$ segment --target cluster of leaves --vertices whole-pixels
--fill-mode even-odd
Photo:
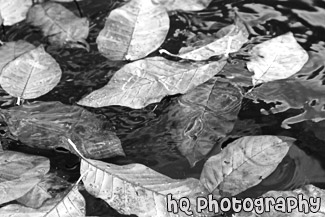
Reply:
[[[173,111],[174,121],[174,133],[178,135],[177,146],[192,166],[207,156],[215,144],[233,129],[243,98],[255,89],[256,85],[261,85],[271,81],[288,78],[298,72],[308,60],[308,53],[298,44],[291,32],[270,39],[252,47],[248,52],[250,59],[246,63],[247,69],[252,72],[251,87],[247,93],[239,83],[233,83],[225,76],[218,76],[234,53],[239,51],[249,40],[249,30],[246,23],[238,15],[234,16],[233,24],[220,29],[213,40],[208,43],[199,40],[181,49],[178,54],[171,54],[167,51],[160,50],[161,56],[146,57],[158,49],[165,40],[170,27],[168,11],[179,10],[201,10],[208,5],[210,1],[156,0],[132,0],[111,11],[102,30],[97,37],[98,51],[110,61],[130,61],[115,73],[106,86],[91,93],[77,103],[82,106],[99,107],[118,105],[138,109],[160,101],[167,95],[181,94],[177,101],[178,107]],[[80,177],[87,191],[94,196],[102,199],[119,212],[123,214],[135,214],[139,216],[174,216],[167,212],[166,194],[171,194],[177,199],[188,197],[192,203],[191,207],[195,216],[213,216],[213,213],[196,214],[195,197],[211,194],[216,198],[235,196],[249,188],[258,184],[275,170],[294,142],[293,138],[267,135],[242,137],[229,144],[219,153],[210,157],[205,163],[200,180],[192,178],[178,180],[168,177],[140,164],[132,164],[119,166],[94,159],[99,159],[125,155],[118,137],[112,132],[104,128],[104,123],[99,117],[79,106],[65,105],[59,102],[35,102],[25,104],[1,111],[1,115],[7,124],[12,135],[23,143],[29,146],[53,149],[59,147],[67,149],[81,158]],[[0,184],[2,192],[0,203],[5,205],[0,209],[0,216],[85,216],[85,201],[77,188],[79,181],[73,185],[65,183],[49,171],[49,160],[43,157],[1,150]],[[34,99],[47,93],[59,83],[62,72],[60,66],[51,55],[47,53],[42,45],[37,47],[25,41],[4,42],[0,49],[0,85],[10,95],[18,98],[18,105],[21,100]],[[44,36],[48,37],[50,43],[63,47],[90,49],[87,40],[89,29],[89,21],[85,18],[80,18],[58,3],[49,2],[33,4],[30,0],[0,1],[0,20],[5,25],[11,25],[24,19],[33,26],[41,29]],[[297,192],[278,192],[268,192],[263,196],[295,196]],[[307,186],[303,193],[308,196],[322,191],[312,186]],[[62,192],[50,190],[57,185],[66,190]],[[11,12],[12,8],[20,8],[15,13]],[[16,200],[16,204],[4,204]],[[236,216],[245,216],[248,214],[240,213]],[[178,216],[187,216],[182,211]],[[285,216],[296,216],[296,212]]]

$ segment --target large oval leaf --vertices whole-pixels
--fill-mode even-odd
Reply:
[[[16,204],[11,204],[1,208],[0,213],[1,216],[20,217],[49,217],[47,216],[56,217],[85,217],[86,213],[85,209],[86,205],[85,200],[78,190],[77,186],[75,186],[68,193],[64,192],[61,194],[59,194],[53,199],[46,201],[43,206],[37,209],[30,208]]]
[[[24,20],[28,11],[32,5],[33,4],[33,0],[0,0],[0,17],[2,17],[3,23],[3,25],[8,26],[10,26]]]
[[[0,83],[3,89],[11,95],[17,97],[25,99],[31,99],[36,98],[43,95],[47,93],[55,87],[60,81],[62,72],[58,63],[45,51],[42,45],[37,48],[30,51],[20,56],[11,62],[4,67],[0,76]]]
[[[0,75],[4,66],[21,55],[25,53],[34,49],[35,49],[35,46],[25,41],[21,40],[20,40],[16,42],[8,42],[1,46],[0,49]]]
[[[260,198],[266,199],[267,198],[272,198],[279,201],[274,206],[270,205],[270,211],[257,213],[255,211],[251,212],[245,212],[243,211],[234,215],[234,217],[275,217],[273,216],[280,217],[321,217],[325,216],[325,201],[324,203],[325,195],[325,191],[312,185],[307,185],[303,187],[292,191],[270,191],[262,195]],[[306,201],[316,201],[316,197],[320,201],[319,206],[315,204],[308,203],[308,206],[301,205],[305,203],[299,200],[299,195]],[[294,208],[295,201],[299,201],[296,207]],[[289,198],[291,200],[290,205],[285,202],[289,202]],[[309,211],[305,212],[305,206]],[[313,208],[313,212],[311,212],[310,208]],[[318,206],[319,210],[316,210]]]
[[[31,155],[26,154],[12,151],[4,151],[0,153],[0,204],[8,202],[17,199],[21,197],[33,188],[37,183],[41,181],[40,177],[47,173],[50,168],[50,163],[48,159],[44,157]]]
[[[248,36],[249,34],[247,30],[245,25],[238,19],[237,19],[236,23],[229,26],[222,28],[218,33],[223,36],[213,42],[203,46],[195,47],[186,47],[181,49],[178,56],[185,59],[200,60],[204,60],[208,59],[213,56],[220,55],[227,55],[230,53],[237,52],[248,40]],[[202,41],[200,44],[204,44]]]
[[[51,2],[46,3],[34,5],[29,11],[27,16],[27,20],[30,24],[39,28],[42,30],[43,34],[49,38],[50,43],[55,44],[60,46],[67,45],[73,47],[82,47],[88,50],[89,46],[85,39],[88,37],[89,31],[89,21],[85,18],[80,18],[60,4],[55,3]]]
[[[247,67],[250,71],[254,73],[253,80],[254,85],[275,80],[284,79],[289,77],[298,72],[304,65],[308,60],[308,54],[297,42],[291,32],[285,34],[264,42],[254,47],[251,51],[252,59],[247,63]]]
[[[79,105],[94,107],[100,107],[114,105],[120,105],[138,109],[146,106],[151,103],[158,102],[167,95],[172,95],[181,93],[185,93],[200,84],[205,82],[219,72],[225,64],[224,61],[207,64],[195,64],[175,62],[167,60],[161,57],[153,57],[127,64],[122,68],[116,72],[107,85],[100,89],[93,92],[78,102]]]
[[[174,141],[180,151],[188,160],[192,167],[196,162],[203,159],[220,139],[224,137],[233,129],[240,107],[242,99],[242,95],[240,89],[228,82],[219,78],[213,78],[208,81],[200,85],[191,91],[180,97],[178,101],[177,105],[171,107],[168,114],[171,118],[172,126],[170,128]]]
[[[152,0],[154,3],[159,4],[163,6],[169,11],[175,10],[190,11],[197,11],[205,9],[210,3],[213,0]]]
[[[86,159],[82,159],[80,173],[86,174],[82,180],[87,191],[94,196],[102,199],[119,212],[123,214],[134,214],[140,217],[163,217],[176,216],[171,212],[167,212],[167,195],[171,194],[174,199],[178,200],[183,197],[189,198],[191,204],[191,209],[196,217],[196,210],[196,198],[199,196],[206,196],[207,191],[197,179],[191,178],[180,180],[173,179],[159,173],[141,164],[132,164],[123,166],[119,166],[99,161]],[[188,216],[184,212],[179,211],[178,216]]]
[[[134,60],[142,58],[158,48],[164,41],[169,29],[169,18],[165,9],[159,5],[153,4],[151,0],[133,0],[123,6],[112,11],[107,18],[104,29],[100,33],[97,39],[98,49],[104,56],[111,60]]]
[[[5,117],[6,122],[9,126],[10,132],[26,145],[33,147],[51,149],[62,147],[75,153],[67,141],[67,138],[69,138],[78,144],[78,150],[86,157],[98,159],[124,155],[119,138],[112,132],[104,128],[105,122],[92,113],[78,106],[65,105],[59,102],[34,102],[28,105],[17,106],[6,110],[0,110]]]
[[[259,183],[273,172],[285,156],[289,149],[295,139],[289,137],[267,136],[245,136],[231,143],[220,153],[210,158],[205,164],[201,176],[201,181],[210,192],[216,195],[229,195],[233,196]]]

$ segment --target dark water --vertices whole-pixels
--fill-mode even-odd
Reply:
[[[281,81],[263,84],[258,91],[245,98],[234,129],[227,138],[224,145],[244,135],[283,135],[297,138],[296,146],[292,147],[288,154],[273,174],[272,174],[260,184],[242,193],[243,196],[257,196],[269,190],[291,190],[309,183],[325,189],[325,121],[321,121],[325,116],[325,67],[325,0],[280,0],[266,1],[214,0],[206,10],[198,12],[170,12],[171,29],[162,48],[176,54],[186,37],[185,29],[208,38],[222,27],[231,24],[229,7],[237,7],[242,18],[254,26],[251,30],[250,41],[238,54],[245,54],[245,49],[272,37],[291,31],[301,45],[309,54],[310,59],[303,69],[291,78]],[[108,124],[117,134],[121,141],[127,157],[103,160],[118,164],[141,163],[173,178],[199,177],[204,161],[191,168],[184,157],[180,154],[167,129],[169,105],[173,104],[178,96],[164,98],[162,102],[150,105],[143,109],[136,110],[119,106],[113,106],[96,109],[86,108],[91,111],[105,116]],[[89,18],[91,29],[88,39],[91,49],[89,53],[80,49],[60,49],[50,46],[40,33],[23,22],[12,27],[5,28],[7,34],[1,34],[1,41],[13,41],[24,39],[36,45],[42,43],[46,45],[46,49],[59,63],[63,72],[63,76],[58,86],[49,93],[35,100],[44,101],[60,101],[67,104],[73,104],[83,96],[105,85],[111,77],[124,63],[112,63],[98,53],[95,41],[99,32],[104,26],[105,18],[110,11],[120,5],[122,1],[85,0],[79,3],[82,15]],[[78,157],[58,151],[37,150],[23,146],[6,138],[3,143],[13,150],[42,155],[51,158],[51,169],[69,181],[76,181],[79,176]],[[234,60],[229,62],[222,73],[234,82],[249,87],[250,80],[249,73],[239,55],[235,55]],[[87,215],[120,216],[103,202],[87,195]],[[0,107],[5,108],[13,105],[14,100],[1,89],[0,94],[0,103],[5,103]],[[74,3],[65,3],[66,7],[78,14],[78,9]],[[257,97],[263,98],[263,100],[253,100]]]

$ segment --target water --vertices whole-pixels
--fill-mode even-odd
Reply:
[[[262,85],[258,91],[254,91],[244,99],[238,120],[233,130],[225,141],[224,146],[235,139],[247,135],[284,135],[296,138],[297,142],[276,170],[258,185],[242,193],[242,196],[257,196],[269,190],[291,190],[309,183],[325,189],[325,121],[321,121],[325,116],[324,106],[325,100],[325,60],[325,0],[280,0],[276,1],[256,0],[247,1],[241,0],[224,1],[214,0],[206,10],[198,12],[170,12],[171,26],[166,42],[160,47],[176,54],[186,37],[185,29],[207,40],[222,27],[231,24],[229,7],[236,7],[244,20],[256,26],[250,29],[251,41],[239,53],[244,55],[246,48],[275,36],[291,31],[304,49],[309,53],[310,59],[303,69],[291,79]],[[141,163],[173,178],[199,177],[203,165],[203,161],[191,168],[184,157],[179,153],[167,127],[169,106],[175,102],[178,96],[173,96],[139,110],[116,106],[95,109],[87,108],[92,112],[103,115],[107,120],[107,124],[120,138],[127,157],[102,160],[118,164]],[[103,28],[106,16],[110,10],[119,6],[123,1],[86,0],[79,3],[83,16],[89,17],[91,29],[88,41],[91,48],[90,53],[80,49],[60,49],[48,45],[40,33],[23,22],[10,28],[6,28],[6,35],[1,34],[1,41],[12,41],[24,39],[36,45],[45,44],[46,50],[55,58],[62,68],[63,74],[61,81],[57,87],[49,93],[37,99],[41,101],[60,101],[67,104],[73,104],[83,96],[105,85],[111,77],[124,63],[112,63],[98,53],[95,41],[99,31]],[[14,150],[46,156],[51,159],[51,170],[72,183],[79,177],[79,158],[60,150],[54,151],[31,149],[9,139],[3,139],[5,145]],[[237,55],[224,69],[222,74],[238,84],[247,88],[250,84],[250,73],[245,68],[244,61]],[[112,216],[121,216],[103,202],[83,192],[87,199],[87,215]],[[14,100],[1,89],[0,94],[1,107],[6,108],[13,105]],[[78,14],[78,9],[74,3],[65,3],[66,7]],[[264,98],[255,102],[256,97]],[[151,55],[157,55],[157,51]]]

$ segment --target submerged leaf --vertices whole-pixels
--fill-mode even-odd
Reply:
[[[0,17],[1,17],[3,21],[3,25],[8,26],[14,25],[15,24],[26,19],[26,15],[33,3],[33,0],[0,0]]]
[[[199,61],[200,60],[204,60],[208,59],[213,56],[220,55],[227,55],[234,52],[238,51],[248,40],[248,36],[249,34],[244,24],[238,20],[236,23],[225,27],[218,31],[224,36],[218,39],[213,42],[203,46],[195,47],[190,47],[182,48],[179,52],[179,57],[186,59],[190,59]]]
[[[205,9],[210,3],[213,0],[152,0],[155,4],[159,4],[163,6],[169,11],[175,10],[192,11],[197,11]]]
[[[268,136],[249,136],[243,137],[231,143],[218,154],[210,158],[205,164],[201,176],[201,181],[208,190],[215,195],[234,196],[243,191],[258,184],[259,183],[273,172],[285,156],[289,149],[295,139],[289,137],[275,136]]]
[[[252,59],[247,63],[247,67],[250,71],[254,73],[253,80],[254,85],[275,80],[284,79],[289,77],[298,72],[304,65],[308,60],[308,53],[299,45],[291,32],[287,32],[289,33],[284,34],[255,46],[251,51]]]
[[[270,211],[265,212],[263,208],[263,212],[256,213],[256,211],[250,212],[245,212],[243,211],[234,215],[234,217],[288,217],[320,217],[325,216],[325,201],[324,203],[325,195],[325,191],[312,185],[307,185],[303,187],[292,191],[270,191],[262,195],[261,198],[266,199],[274,199],[275,204],[270,206]],[[295,201],[299,203],[294,207]],[[304,205],[305,203],[302,201],[306,201],[308,204]],[[303,198],[303,200],[299,200],[299,197]],[[286,203],[290,201],[290,206]],[[314,201],[314,203],[310,203],[309,201]],[[269,200],[271,203],[267,204],[271,204],[273,203]]]
[[[0,110],[4,116],[11,132],[15,136],[17,136],[20,141],[29,146],[34,147],[52,149],[59,147],[62,147],[75,153],[67,141],[67,137],[79,144],[78,149],[84,156],[98,159],[124,155],[119,138],[112,132],[104,129],[104,122],[95,115],[80,107],[65,105],[59,102],[34,102],[29,105],[24,105],[17,107],[10,108],[9,110]]]
[[[112,11],[107,18],[104,29],[99,34],[96,41],[98,45],[98,50],[106,57],[111,60],[134,60],[142,58],[146,56],[158,48],[164,41],[169,29],[169,18],[165,9],[158,5],[153,4],[151,0],[132,0],[123,6]]]
[[[16,204],[11,204],[4,207],[0,208],[0,216],[21,217],[42,217],[46,216],[57,217],[85,217],[86,213],[85,208],[86,205],[85,200],[78,190],[76,186],[66,194],[58,194],[56,198],[49,200],[43,204],[43,206],[38,209],[29,208]]]
[[[0,153],[0,204],[6,203],[19,198],[23,196],[33,188],[36,184],[40,182],[42,176],[48,172],[50,168],[50,163],[48,159],[44,157],[31,155],[12,151],[4,151]]]
[[[151,103],[158,102],[164,97],[168,95],[173,95],[181,93],[185,93],[214,76],[216,74],[222,69],[225,64],[225,61],[214,62],[207,64],[174,62],[160,57],[153,57],[127,64],[122,68],[116,72],[107,85],[100,89],[93,92],[78,102],[79,105],[94,107],[100,107],[114,105],[119,105],[126,106],[137,109],[144,107]]]
[[[188,160],[192,167],[197,162],[203,159],[220,139],[226,136],[232,129],[235,123],[241,105],[242,97],[240,89],[228,82],[217,78],[213,78],[208,81],[200,85],[191,91],[180,97],[176,106],[172,107],[169,112],[173,125],[171,132],[179,150]]]
[[[83,179],[83,182],[87,191],[94,196],[102,199],[119,212],[123,214],[134,214],[140,217],[147,217],[151,216],[160,217],[176,216],[171,212],[167,212],[167,195],[172,194],[173,199],[178,200],[183,197],[189,198],[191,205],[191,209],[196,217],[196,198],[199,196],[206,196],[206,190],[198,180],[193,178],[189,178],[184,180],[178,180],[170,178],[155,171],[141,164],[131,164],[123,166],[119,166],[95,160],[82,159],[80,173],[82,174],[86,173]],[[178,216],[188,216],[184,212],[179,211]]]
[[[9,63],[4,67],[0,76],[0,83],[3,89],[11,95],[17,97],[25,99],[31,99],[36,98],[43,95],[47,93],[55,87],[60,81],[62,72],[58,63],[45,51],[42,45],[24,54],[23,54]]]
[[[89,46],[85,39],[88,37],[89,31],[89,21],[85,18],[80,18],[60,4],[55,3],[51,2],[40,4],[36,4],[29,10],[27,18],[27,22],[36,27],[40,28],[45,36],[49,38],[50,43],[55,44],[61,46],[65,45],[73,47],[80,47],[89,50]]]
[[[25,41],[21,40],[14,42],[9,42],[3,43],[5,44],[0,47],[0,74],[5,65],[23,54],[35,49],[35,46]]]

